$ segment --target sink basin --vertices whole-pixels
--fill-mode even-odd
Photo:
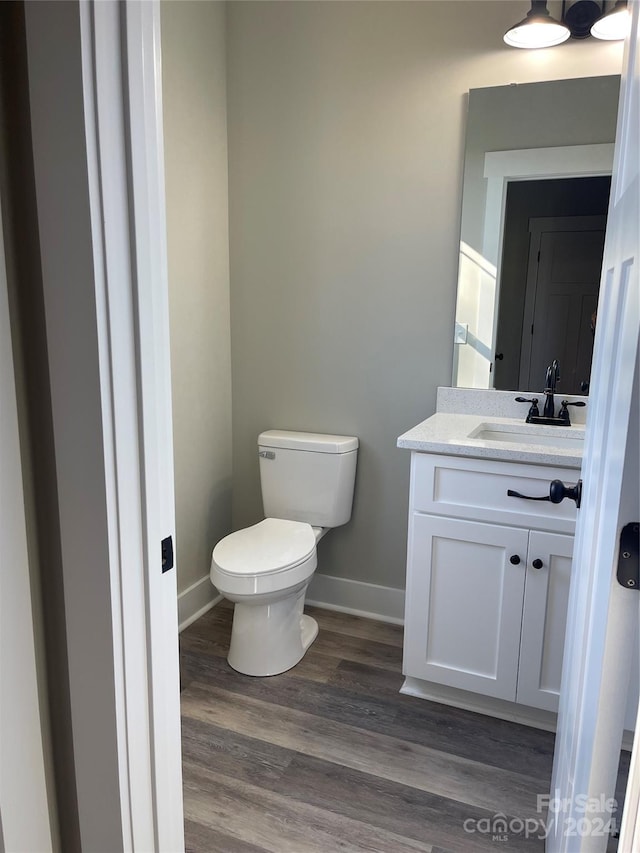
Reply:
[[[469,433],[468,437],[485,441],[552,447],[560,449],[584,449],[584,431],[577,432],[568,427],[557,427],[543,428],[526,425],[522,427],[498,424],[482,424]]]

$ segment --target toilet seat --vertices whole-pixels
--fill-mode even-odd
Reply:
[[[316,535],[312,526],[306,523],[274,518],[268,518],[252,526],[233,533],[222,539],[213,550],[211,569],[211,580],[221,593],[244,594],[264,593],[287,589],[310,578],[317,565],[316,546]]]

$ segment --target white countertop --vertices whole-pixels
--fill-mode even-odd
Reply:
[[[582,448],[562,446],[567,437],[579,439],[584,437],[584,423],[568,427],[557,426],[527,425],[523,419],[498,417],[492,414],[465,414],[446,412],[438,412],[399,437],[396,446],[414,451],[555,466],[579,469],[582,463]],[[469,434],[484,428],[509,433],[509,441],[472,438]],[[555,437],[559,444],[553,444]]]

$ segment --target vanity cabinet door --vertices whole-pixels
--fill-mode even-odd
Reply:
[[[522,625],[522,637],[516,702],[530,706],[555,712],[558,710],[574,538],[570,536],[531,531],[529,541]]]
[[[405,632],[404,671],[406,675],[511,701],[515,700],[527,552],[528,531],[491,524],[430,516],[415,512],[410,520]]]

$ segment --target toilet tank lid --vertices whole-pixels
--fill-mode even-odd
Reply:
[[[358,448],[359,442],[357,437],[351,436],[325,434],[279,430],[269,430],[261,433],[258,437],[258,446],[327,453],[340,454],[353,451]]]

